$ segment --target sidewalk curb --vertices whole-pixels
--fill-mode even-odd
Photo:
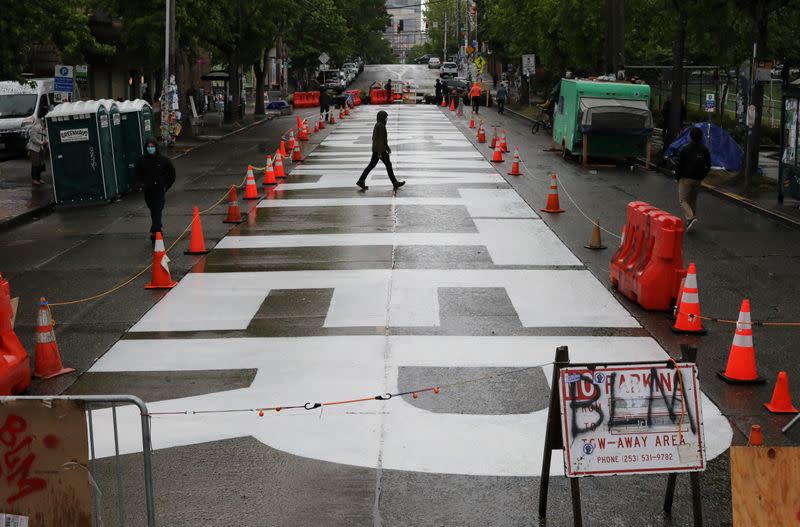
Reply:
[[[0,231],[6,231],[25,223],[37,215],[45,215],[51,213],[55,210],[55,202],[50,202],[34,209],[31,209],[6,220],[0,221]],[[258,120],[216,138],[191,147],[184,152],[181,152],[174,156],[169,157],[173,160],[183,157],[205,146],[222,141],[236,134],[241,133],[261,124],[271,121],[274,117],[265,116],[265,118]]]
[[[709,184],[703,183],[702,187],[704,191],[719,198],[736,204],[793,228],[800,230],[800,220],[785,215],[773,210],[768,209],[753,201],[736,193],[727,191]],[[507,108],[506,111],[519,119],[533,122],[533,119]],[[663,175],[671,177],[671,172],[657,166],[653,165],[653,170],[657,171]],[[645,160],[641,159],[636,160],[641,166],[645,166]]]

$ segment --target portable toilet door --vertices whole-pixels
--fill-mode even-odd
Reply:
[[[64,103],[59,105],[45,116],[51,153],[55,202],[60,205],[71,205],[114,200],[117,195],[116,179],[114,173],[111,132],[108,114],[104,105],[97,101],[81,101],[73,103]]]
[[[126,155],[125,159],[126,181],[129,186],[128,190],[123,190],[123,192],[135,190],[138,186],[136,179],[135,168],[137,160],[144,154],[144,143],[151,134],[152,128],[152,109],[146,101],[139,99],[132,101],[124,101],[118,105],[121,121],[122,144],[124,145]]]
[[[109,99],[103,99],[99,101],[105,106],[108,113],[108,117],[112,146],[112,161],[114,180],[117,191],[115,197],[127,192],[128,184],[126,180],[126,156],[121,127],[121,118],[116,101]]]

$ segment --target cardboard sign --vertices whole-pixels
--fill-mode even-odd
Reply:
[[[565,474],[570,477],[605,475],[700,471],[705,469],[705,456],[700,396],[695,364],[682,363],[679,368],[669,367],[663,364],[599,367],[592,370],[584,367],[564,368],[561,372],[559,383],[564,452]]]
[[[0,466],[3,476],[0,480],[0,506],[3,513],[24,516],[35,520],[35,525],[45,527],[66,526],[91,527],[91,508],[88,469],[88,444],[86,420],[83,404],[76,401],[46,401],[22,400],[0,404]]]

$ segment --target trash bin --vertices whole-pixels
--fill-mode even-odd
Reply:
[[[97,101],[104,105],[108,113],[110,125],[112,141],[112,150],[114,161],[113,166],[118,189],[118,194],[123,194],[130,191],[129,184],[126,171],[127,157],[122,134],[122,128],[121,117],[117,102],[111,99],[102,99]]]
[[[73,103],[63,103],[47,114],[46,118],[53,173],[55,202],[60,205],[86,203],[115,200],[119,193],[115,173],[111,126],[108,111],[100,101],[80,101]]]
[[[122,127],[121,125],[122,144],[124,149],[125,169],[125,176],[119,179],[122,192],[129,192],[138,189],[135,173],[135,163],[144,152],[144,144],[147,138],[152,135],[152,108],[146,101],[139,99],[133,101],[125,101],[118,104]]]

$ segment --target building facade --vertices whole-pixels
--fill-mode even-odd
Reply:
[[[386,0],[387,13],[391,16],[391,23],[384,33],[385,38],[389,41],[395,54],[401,62],[405,62],[408,50],[415,46],[424,42],[426,38],[422,25],[422,8],[420,0]],[[402,31],[398,29],[402,20]]]

